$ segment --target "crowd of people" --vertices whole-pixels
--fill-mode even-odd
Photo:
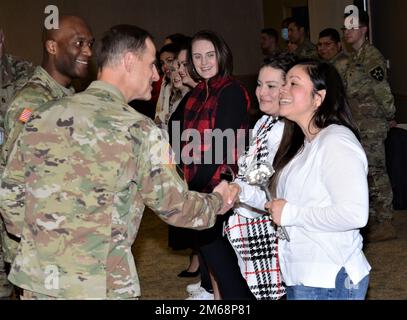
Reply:
[[[200,30],[190,37],[179,33],[167,36],[158,53],[149,31],[130,25],[118,25],[108,29],[96,43],[91,29],[81,17],[61,16],[59,30],[42,30],[43,57],[41,67],[19,60],[5,52],[4,33],[0,32],[1,119],[0,208],[0,297],[9,299],[12,294],[22,299],[136,299],[141,296],[139,281],[131,248],[136,238],[145,207],[152,209],[169,227],[169,246],[176,250],[191,249],[190,265],[177,276],[200,277],[200,281],[187,285],[190,300],[364,299],[368,290],[370,266],[363,253],[363,237],[370,241],[387,240],[396,236],[392,222],[392,192],[385,165],[384,141],[390,127],[394,126],[395,109],[383,56],[367,39],[369,22],[367,14],[361,10],[358,26],[344,26],[343,39],[335,28],[321,30],[317,46],[309,41],[306,22],[294,17],[285,18],[280,32],[272,28],[261,29],[260,47],[265,59],[259,69],[255,94],[262,115],[250,131],[251,99],[246,87],[233,75],[233,52],[218,31]],[[87,77],[92,56],[96,56],[98,75],[85,91],[75,93],[71,81]],[[252,182],[268,173],[266,184]],[[351,47],[350,53],[343,49],[343,42]],[[156,112],[143,112],[146,105]]]

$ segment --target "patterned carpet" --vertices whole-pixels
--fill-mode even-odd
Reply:
[[[199,277],[195,278],[180,278],[176,275],[182,270],[186,268],[189,262],[189,250],[174,251],[167,247],[168,226],[149,210],[146,210],[141,225],[140,231],[133,248],[141,284],[142,299],[149,300],[166,300],[170,299],[181,300],[188,296],[185,290],[186,285],[199,281]],[[365,246],[365,252],[372,268],[370,285],[367,298],[372,300],[381,299],[407,299],[407,274],[405,270],[407,263],[407,211],[397,211],[394,220],[394,224],[397,228],[398,238],[394,240],[374,243]]]

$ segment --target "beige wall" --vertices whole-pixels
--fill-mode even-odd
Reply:
[[[257,72],[262,57],[259,47],[259,31],[263,26],[263,7],[262,0],[207,0],[203,1],[187,0],[173,0],[169,1],[153,0],[80,0],[0,0],[0,25],[6,33],[8,51],[31,60],[37,63],[41,62],[40,31],[45,18],[44,9],[47,4],[56,4],[62,14],[74,14],[83,16],[88,22],[92,28],[96,37],[99,38],[104,31],[114,24],[124,23],[135,24],[148,30],[155,38],[156,46],[160,47],[165,36],[171,33],[180,32],[190,35],[201,29],[211,29],[220,33],[225,39],[233,51],[235,66],[235,74],[252,74]]]
[[[291,16],[291,7],[307,6],[308,4],[310,23],[310,37],[312,42],[316,43],[318,40],[318,33],[325,28],[330,27],[336,28],[339,31],[343,24],[343,15],[345,6],[354,2],[351,0],[263,0],[264,12],[264,19],[265,27],[272,27],[278,30],[280,30],[282,20],[286,17]]]
[[[372,20],[373,32],[373,42],[381,51],[384,56],[390,61],[390,73],[392,88],[395,92],[407,95],[407,83],[406,79],[407,67],[406,59],[407,51],[407,43],[406,39],[407,25],[405,14],[407,11],[407,2],[402,0],[392,0],[390,1],[375,1],[372,3],[373,7],[374,16]]]
[[[405,15],[407,11],[407,2],[402,0],[394,0],[388,1],[375,0],[371,1],[373,17],[371,22],[373,29],[373,43],[381,51],[385,58],[389,60],[390,64],[390,70],[389,74],[391,87],[395,97],[397,111],[396,118],[399,122],[407,123],[407,80],[406,82],[407,66],[406,58],[407,56],[407,43],[405,35],[407,31],[407,21]]]
[[[271,27],[279,31],[281,30],[281,23],[284,18],[291,16],[291,7],[307,6],[307,0],[263,0],[264,16],[264,27]],[[280,44],[283,45],[283,40],[280,39]]]
[[[309,0],[308,3],[309,8],[310,26],[310,36],[312,42],[317,43],[318,39],[319,32],[326,28],[330,27],[337,29],[340,33],[340,29],[343,25],[344,10],[346,6],[351,4],[354,2],[351,0]]]

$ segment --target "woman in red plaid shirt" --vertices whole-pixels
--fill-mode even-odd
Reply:
[[[250,105],[249,95],[244,87],[231,76],[233,65],[232,53],[224,40],[218,35],[212,31],[204,30],[193,35],[189,52],[188,63],[191,75],[199,81],[198,85],[193,89],[184,109],[184,117],[183,134],[190,132],[189,140],[183,144],[182,152],[183,172],[191,190],[203,192],[210,192],[221,180],[220,174],[229,164],[236,172],[237,151],[238,143],[243,143],[248,131],[248,112]],[[211,274],[212,285],[216,299],[253,299],[252,295],[240,272],[233,249],[228,242],[222,235],[224,219],[220,218],[216,223],[214,227],[208,230],[196,232],[195,243],[204,261],[200,266],[202,283],[204,281],[206,264]],[[217,129],[221,136],[226,130],[233,132],[234,142],[223,138],[219,141],[213,138]],[[194,299],[210,299],[214,297],[206,295],[196,295]],[[213,133],[212,137],[208,139],[208,133]],[[239,140],[239,130],[240,136],[243,141]],[[194,139],[197,135],[200,139]]]

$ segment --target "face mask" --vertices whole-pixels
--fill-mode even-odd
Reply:
[[[288,41],[288,28],[282,28],[281,31],[281,36],[284,40]]]

